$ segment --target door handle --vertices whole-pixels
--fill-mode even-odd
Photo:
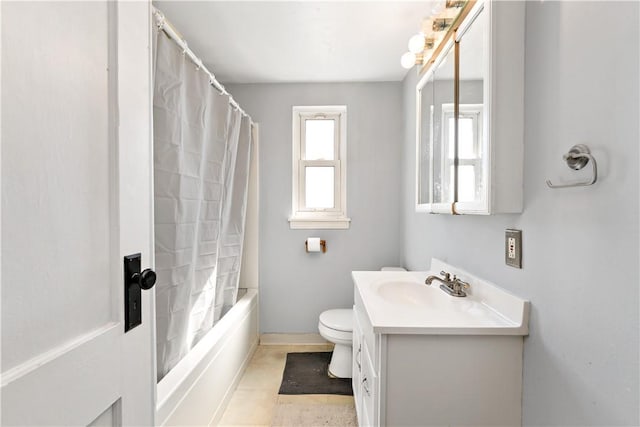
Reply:
[[[147,268],[140,273],[136,272],[132,274],[129,280],[133,284],[137,284],[140,288],[144,290],[148,290],[152,288],[155,284],[156,280],[156,274],[152,269]]]
[[[124,289],[125,295],[124,302],[125,324],[125,333],[134,328],[142,323],[142,310],[141,291],[150,289],[156,284],[156,273],[152,270],[148,268],[141,272],[141,253],[130,255],[124,257]]]

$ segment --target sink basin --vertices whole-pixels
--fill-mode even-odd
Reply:
[[[422,306],[429,305],[429,301],[433,296],[427,286],[418,282],[393,280],[395,281],[382,281],[376,288],[376,294],[388,302],[396,304],[415,306]]]
[[[352,271],[355,288],[354,300],[356,305],[363,304],[374,332],[382,334],[462,335],[528,335],[529,302],[513,295],[491,283],[472,275],[465,271],[433,258],[431,268],[427,271]],[[436,282],[429,286],[424,284],[425,278],[443,270],[457,275],[470,283],[471,287],[466,297],[458,298],[448,295],[440,289]]]

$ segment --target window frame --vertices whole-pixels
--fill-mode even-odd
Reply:
[[[346,181],[347,153],[347,106],[339,106],[292,106],[292,139],[293,143],[292,158],[292,210],[289,219],[290,229],[348,229],[351,221],[347,216]],[[316,119],[334,120],[334,160],[305,160],[305,137],[306,121]],[[334,167],[334,208],[307,208],[306,203],[306,167]]]
[[[458,157],[458,166],[473,166],[476,186],[483,181],[483,175],[485,166],[482,154],[483,128],[483,104],[460,104],[458,116],[456,119],[454,112],[454,104],[442,104],[442,141],[448,141],[454,136],[450,136],[448,132],[448,121],[453,118],[457,121],[461,118],[471,119],[474,133],[473,146],[475,157],[471,158],[462,158]],[[443,153],[441,161],[441,168],[450,168],[454,167],[454,159]],[[459,203],[457,192],[454,196],[455,203]],[[453,175],[459,173],[455,168],[450,178],[453,180]],[[464,201],[461,203],[475,203],[478,201]]]

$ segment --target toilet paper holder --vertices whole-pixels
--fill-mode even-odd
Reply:
[[[326,253],[326,240],[320,240],[320,245],[322,253]],[[308,243],[305,239],[305,251],[309,254]]]
[[[590,162],[592,166],[592,173],[591,178],[585,181],[566,184],[553,184],[550,180],[546,180],[547,186],[554,189],[559,188],[563,188],[593,185],[597,180],[597,168],[596,159],[592,156],[588,147],[583,144],[578,144],[570,148],[569,152],[563,155],[563,159],[566,163],[568,167],[574,170],[579,170],[585,167]]]

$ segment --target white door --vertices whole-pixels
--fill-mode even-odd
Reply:
[[[142,325],[124,334],[124,311],[123,256],[141,251],[143,268],[152,267],[152,182],[150,56],[150,4],[146,2],[80,2],[1,2],[2,154],[2,300],[1,305],[2,359],[1,420],[3,425],[151,425],[154,421],[155,377],[153,291],[142,291]]]

